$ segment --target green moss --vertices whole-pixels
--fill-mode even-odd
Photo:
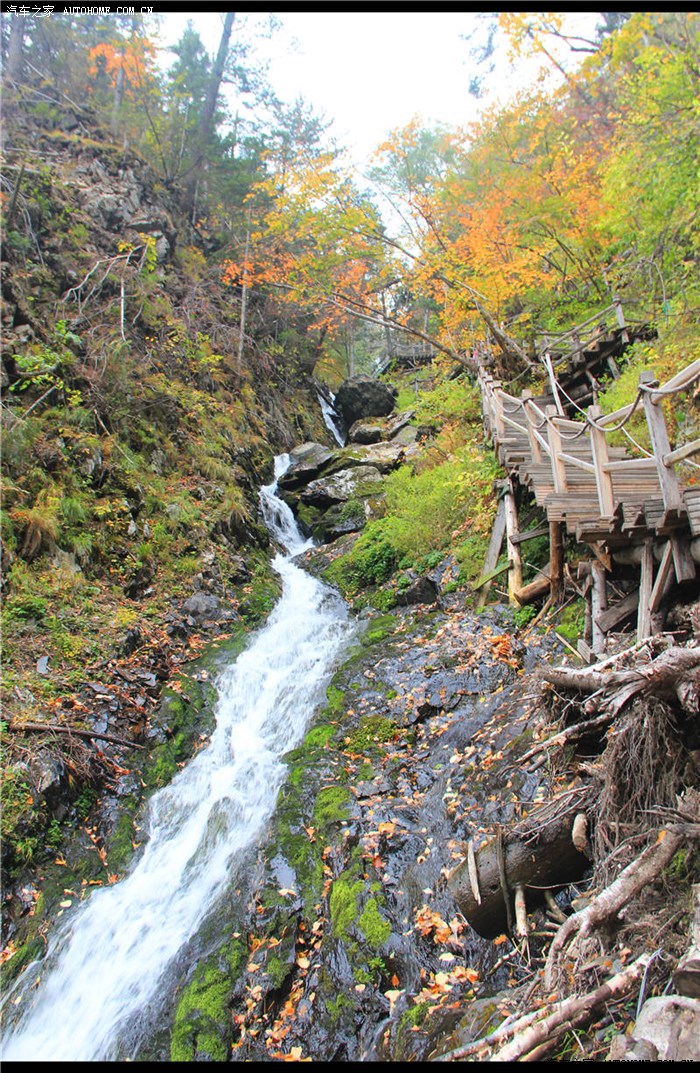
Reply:
[[[353,1008],[353,1003],[346,995],[341,992],[334,998],[329,999],[326,1003],[326,1008],[333,1024],[337,1023],[341,1016],[343,1010],[348,1010]]]
[[[387,941],[391,934],[391,924],[381,915],[376,900],[371,897],[367,902],[358,922],[361,930],[371,948],[376,950],[382,947]]]
[[[124,812],[120,815],[114,830],[109,840],[108,858],[110,870],[114,872],[119,872],[125,869],[134,854],[134,845],[139,841],[134,826],[134,814],[138,804],[134,798],[121,801]]]
[[[398,730],[396,723],[385,717],[377,715],[372,715],[362,719],[357,729],[345,739],[345,745],[348,751],[360,755],[367,756],[377,753],[380,744],[395,740]]]
[[[191,981],[184,989],[177,1005],[171,1041],[170,1053],[172,1062],[200,1060],[228,1061],[232,1037],[231,1024],[228,1008],[233,984],[246,960],[247,948],[241,940],[232,940],[225,952],[227,970],[221,967],[219,960],[198,965]]]
[[[289,962],[285,962],[275,955],[271,955],[268,959],[266,966],[266,972],[275,989],[279,989],[289,975],[292,970],[292,964]]]
[[[347,808],[350,798],[349,792],[345,786],[334,786],[321,789],[317,796],[313,816],[313,825],[321,831],[327,828],[332,824],[347,819]]]
[[[559,618],[556,628],[556,632],[569,642],[574,643],[583,635],[585,620],[585,610],[584,601],[578,598],[564,608]]]
[[[431,1007],[429,1003],[424,1002],[417,1004],[405,1011],[400,1020],[400,1025],[407,1025],[410,1027],[419,1027],[423,1022],[428,1012]]]
[[[345,940],[349,939],[349,928],[357,922],[359,911],[358,903],[360,896],[364,889],[364,884],[362,880],[353,880],[345,877],[348,873],[344,873],[333,882],[330,895],[329,904],[333,936]]]
[[[315,727],[309,730],[304,739],[303,744],[303,748],[324,747],[333,737],[335,732],[333,727],[328,725],[324,725]]]
[[[379,643],[394,632],[396,625],[396,620],[394,615],[386,614],[372,619],[369,622],[361,637],[361,641],[363,645],[368,646]]]
[[[327,688],[327,703],[326,712],[331,717],[337,717],[344,714],[346,705],[344,692],[332,684]]]

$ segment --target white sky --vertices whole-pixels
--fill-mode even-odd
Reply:
[[[348,148],[357,162],[364,162],[387,134],[418,116],[425,124],[442,123],[453,128],[476,118],[480,105],[468,92],[469,81],[477,72],[469,56],[469,43],[461,38],[477,26],[475,12],[415,11],[320,11],[275,13],[282,26],[269,41],[258,44],[258,52],[269,59],[268,77],[279,97],[290,104],[300,95],[319,113],[335,121],[330,131],[339,144]],[[190,18],[211,56],[216,52],[223,22],[223,13],[198,12],[196,8],[162,16],[161,40],[165,44],[176,43]],[[492,88],[502,97],[510,97],[517,87],[515,69],[506,63]],[[252,25],[266,16],[242,13],[237,19],[244,18]]]

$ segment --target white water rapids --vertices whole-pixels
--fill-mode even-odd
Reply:
[[[273,565],[283,581],[283,592],[267,624],[253,636],[247,648],[220,678],[216,726],[210,741],[148,805],[147,844],[129,875],[113,886],[96,889],[52,940],[36,986],[37,965],[25,971],[5,1003],[17,1021],[4,1037],[3,1058],[8,1061],[99,1061],[134,1058],[135,1039],[142,1034],[150,1005],[157,1002],[167,970],[225,889],[237,856],[253,844],[272,812],[287,770],[280,757],[301,741],[312,712],[322,703],[334,664],[354,633],[341,598],[295,565],[291,559],[310,545],[299,533],[290,510],[275,494],[277,480],[288,464],[288,455],[276,459],[275,482],[261,490],[261,505],[272,538],[287,551],[276,555]]]

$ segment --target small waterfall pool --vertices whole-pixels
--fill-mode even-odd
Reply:
[[[327,683],[354,633],[342,598],[293,563],[294,557],[311,545],[299,532],[290,509],[276,495],[277,480],[290,462],[287,455],[277,458],[274,482],[260,491],[261,507],[272,538],[281,549],[272,563],[283,581],[283,592],[267,624],[253,635],[247,648],[220,678],[215,728],[210,741],[149,804],[145,848],[128,875],[114,886],[97,888],[52,937],[45,960],[26,969],[6,999],[3,1057],[6,1061],[100,1061],[133,1059],[158,999],[168,968],[224,892],[237,857],[253,844],[272,813],[287,771],[281,757],[302,740],[311,715],[323,702]]]

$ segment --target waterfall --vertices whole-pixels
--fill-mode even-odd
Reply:
[[[347,439],[342,420],[339,415],[335,410],[331,402],[319,391],[318,396],[319,402],[326,426],[331,432],[339,446],[344,446]]]
[[[215,728],[210,741],[148,804],[147,844],[127,877],[112,886],[96,888],[52,937],[46,957],[23,972],[5,1003],[6,1026],[3,1053],[5,1061],[132,1060],[157,1008],[171,965],[225,890],[237,860],[255,841],[273,812],[279,788],[287,775],[281,756],[301,741],[312,713],[323,701],[334,666],[354,633],[341,597],[295,565],[292,558],[311,544],[300,535],[290,510],[276,495],[277,480],[288,464],[288,456],[279,456],[273,483],[260,490],[261,507],[273,541],[283,548],[272,561],[283,582],[282,594],[268,621],[219,680]]]

